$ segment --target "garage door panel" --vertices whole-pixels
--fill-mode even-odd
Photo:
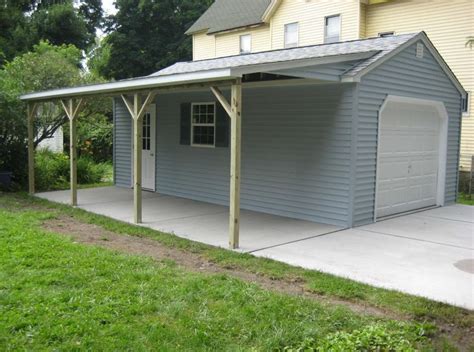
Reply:
[[[388,103],[380,120],[379,148],[377,174],[377,217],[381,217],[400,213],[434,205],[436,204],[437,192],[441,119],[436,109],[422,105],[396,103]]]

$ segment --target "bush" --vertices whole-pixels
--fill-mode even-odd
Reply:
[[[41,191],[65,189],[69,188],[70,170],[70,165],[69,156],[61,153],[54,153],[47,150],[43,150],[36,153],[35,162],[35,182],[37,190]],[[109,163],[96,163],[89,157],[80,157],[77,162],[78,184],[94,184],[111,181],[112,175],[112,165]]]

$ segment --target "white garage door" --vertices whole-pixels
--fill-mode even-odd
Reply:
[[[437,109],[431,106],[396,102],[389,102],[380,116],[380,125],[377,178],[377,199],[376,214],[377,218],[396,214],[436,205],[437,201],[441,119]]]

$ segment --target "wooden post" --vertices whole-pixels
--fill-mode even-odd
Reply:
[[[70,179],[71,201],[71,206],[77,206],[77,136],[76,132],[77,128],[77,117],[84,100],[80,99],[76,102],[72,97],[66,101],[61,99],[61,103],[65,112],[69,119],[70,123]]]
[[[142,139],[143,117],[149,105],[150,105],[156,94],[154,92],[150,92],[147,96],[143,104],[141,103],[140,94],[135,93],[132,101],[124,95],[121,96],[132,118],[134,127],[133,136],[133,153],[134,157],[133,174],[134,196],[134,222],[138,224],[142,222],[142,143]]]
[[[235,249],[239,247],[240,219],[240,194],[241,172],[241,120],[242,98],[242,91],[241,80],[239,79],[236,83],[232,85],[231,108],[232,115],[231,120],[231,141],[230,145],[231,151],[230,180],[230,207],[229,230],[229,245],[231,249]]]
[[[29,189],[29,193],[34,195],[35,191],[35,162],[34,157],[35,159],[34,140],[35,136],[34,131],[34,121],[35,115],[37,108],[37,103],[32,104],[28,103],[27,107],[28,127],[28,167]]]
[[[211,90],[231,119],[231,140],[230,147],[231,151],[230,180],[230,196],[229,219],[229,248],[234,249],[239,248],[240,222],[240,204],[241,162],[241,127],[242,95],[242,90],[241,79],[239,79],[231,85],[231,103],[229,103],[220,90],[216,87],[211,87]]]

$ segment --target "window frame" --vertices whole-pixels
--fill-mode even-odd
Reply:
[[[472,95],[470,91],[467,91],[466,93],[466,97],[464,98],[462,98],[462,107],[461,105],[462,116],[465,117],[469,116],[471,111],[470,107],[471,103]],[[466,110],[464,110],[464,104],[466,104]]]
[[[341,14],[335,14],[333,15],[325,16],[324,19],[324,44],[330,44],[340,42],[342,39],[342,18]],[[328,41],[328,20],[332,18],[337,18],[335,17],[339,18],[338,35],[338,40],[336,41]]]
[[[284,25],[284,48],[286,49],[295,48],[299,47],[300,33],[300,26],[299,22],[292,22]],[[294,25],[296,26],[296,41],[295,45],[288,45],[287,40],[287,27]]]
[[[396,34],[395,31],[383,31],[385,32],[380,32],[378,33],[378,37],[384,38],[387,37],[394,36]]]
[[[216,146],[216,120],[217,116],[216,111],[216,102],[192,102],[191,105],[190,117],[191,121],[191,127],[190,145],[191,147],[208,148],[215,148]],[[194,123],[193,118],[194,107],[196,106],[200,106],[203,105],[210,105],[214,106],[214,113],[213,124],[205,123]],[[213,144],[206,144],[194,143],[194,127],[196,126],[207,127],[213,127],[214,129],[214,133]]]
[[[239,36],[239,51],[240,55],[251,54],[252,52],[252,36],[249,32],[248,34],[243,34]],[[242,39],[248,37],[249,39],[249,51],[243,51],[242,43]]]

